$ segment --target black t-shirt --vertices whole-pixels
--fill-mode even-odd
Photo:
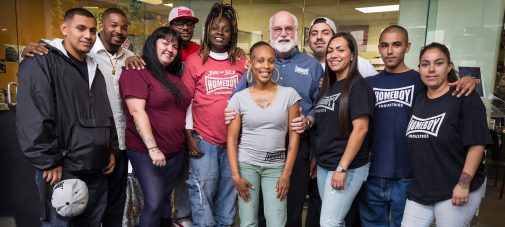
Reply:
[[[87,82],[89,82],[89,79],[87,65],[86,59],[85,61],[80,61],[72,56],[70,53],[67,53],[70,59],[74,64],[77,68],[80,73],[82,78]]]
[[[316,133],[316,148],[317,164],[323,168],[332,171],[336,169],[346,148],[349,137],[340,133],[339,126],[339,97],[343,88],[345,79],[340,81],[336,81],[330,88],[326,96],[319,101],[315,109],[315,117],[317,122]],[[352,87],[349,97],[349,116],[348,125],[352,131],[352,120],[364,115],[369,115],[371,121],[375,102],[375,97],[372,89],[368,83],[363,79],[358,79]],[[360,167],[368,163],[369,156],[368,149],[368,136],[367,134],[360,149],[348,168],[352,169]]]
[[[476,92],[466,97],[458,98],[452,95],[452,89],[442,96],[435,99],[428,99],[425,93],[419,94],[414,104],[413,113],[406,132],[411,157],[410,159],[414,177],[409,187],[408,198],[416,202],[427,205],[452,198],[453,189],[458,182],[464,166],[469,146],[474,145],[488,145],[492,143],[486,120],[486,113],[484,105]],[[471,191],[478,189],[482,184],[486,176],[485,166],[482,161],[472,180],[470,187]]]

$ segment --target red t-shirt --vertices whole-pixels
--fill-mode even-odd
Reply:
[[[182,62],[186,62],[188,57],[192,54],[198,51],[200,47],[197,43],[190,41],[189,45],[187,49],[181,48]]]
[[[177,104],[175,97],[167,88],[159,82],[145,69],[143,70],[124,70],[121,75],[119,82],[120,90],[123,101],[126,97],[130,96],[146,100],[145,110],[149,118],[154,138],[159,149],[164,153],[173,153],[179,151],[185,147],[185,120],[186,110],[191,100],[188,92],[179,77],[168,73],[166,74],[170,81],[175,84],[181,93],[183,100],[182,104]],[[147,153],[147,148],[136,129],[134,121],[132,116],[129,112],[126,103],[124,103],[125,111],[127,118],[125,136],[125,142],[128,150]]]
[[[237,61],[233,65],[229,59],[225,60],[216,60],[209,56],[207,62],[202,65],[202,58],[196,53],[189,56],[184,67],[182,79],[193,99],[192,111],[193,113],[193,128],[207,141],[215,145],[222,146],[226,146],[227,134],[227,127],[224,122],[224,110],[227,106],[231,94],[232,94],[241,78],[244,71],[245,58]]]

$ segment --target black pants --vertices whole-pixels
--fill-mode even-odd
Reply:
[[[307,212],[305,224],[305,227],[319,227],[320,225],[320,220],[321,208],[322,202],[319,194],[317,182],[317,178],[310,180],[308,192],[309,198]]]
[[[302,227],[302,217],[303,205],[308,191],[308,187],[310,179],[310,163],[309,159],[310,147],[309,136],[302,136],[300,139],[298,154],[292,171],[288,195],[287,196],[287,227]]]
[[[128,160],[126,155],[126,151],[121,151],[120,155],[116,156],[115,164],[115,168],[113,173],[107,177],[108,181],[108,193],[107,206],[104,215],[102,219],[102,227],[121,227],[122,225],[123,216],[126,198],[126,190],[128,170]]]

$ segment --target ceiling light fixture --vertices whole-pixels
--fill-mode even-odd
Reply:
[[[138,1],[146,3],[155,5],[159,5],[163,3],[163,0],[138,0]]]
[[[100,7],[96,6],[83,6],[83,8],[88,9],[97,9]]]
[[[169,7],[173,7],[175,5],[172,3],[166,3],[162,5]]]
[[[399,5],[397,4],[395,5],[376,6],[371,7],[367,7],[355,8],[357,10],[363,13],[375,13],[384,12],[399,11]]]

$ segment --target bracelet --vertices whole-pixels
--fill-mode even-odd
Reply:
[[[155,146],[147,149],[149,150],[147,151],[151,151],[150,150],[158,148],[159,147]]]

